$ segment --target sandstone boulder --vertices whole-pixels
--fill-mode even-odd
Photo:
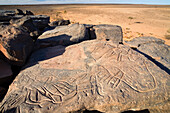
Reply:
[[[11,66],[7,63],[0,59],[0,85],[4,85],[10,83],[12,79],[12,73]]]
[[[14,16],[15,15],[15,11],[5,10],[0,10],[0,15],[9,16]]]
[[[165,70],[170,74],[170,46],[169,46],[163,43],[166,41],[152,37],[139,37],[137,38],[136,38],[130,41],[127,41],[126,44],[127,44],[133,48],[137,48],[138,51],[143,54],[150,58],[151,56],[151,59],[156,61],[157,65],[161,68]]]
[[[40,30],[43,31],[45,27],[46,28],[47,27],[50,19],[50,17],[46,15],[30,15],[31,19],[33,20],[33,24]]]
[[[34,45],[32,38],[31,38],[29,33],[24,27],[20,26],[7,26],[9,27],[5,27],[5,29],[1,31],[0,32],[0,50],[5,56],[9,61],[11,64],[20,66],[24,65],[25,62],[27,58],[30,54]]]
[[[86,40],[88,40],[89,39],[87,30],[85,26],[80,24],[70,24],[72,25],[64,26],[59,26],[52,30],[47,31],[42,34],[42,35],[38,37],[38,44],[41,46],[45,45],[48,46],[65,45],[69,45],[80,42]]]
[[[141,45],[145,44],[152,43],[164,44],[166,42],[164,40],[153,37],[138,37],[136,38],[132,39],[134,40],[129,41],[125,41],[125,43],[129,45],[131,47],[137,48],[138,47]]]
[[[32,18],[30,16],[26,16],[20,19],[15,20],[11,20],[10,23],[14,26],[18,26],[16,27],[21,26],[26,30],[26,31],[30,33],[30,35],[33,39],[37,39],[40,34],[40,32],[38,28],[36,28],[38,27],[34,25],[33,22]]]
[[[16,9],[15,11],[16,15],[25,15],[23,11],[20,9]]]
[[[0,21],[2,22],[6,22],[10,21],[11,17],[10,16],[0,15]]]
[[[10,86],[7,94],[4,99],[0,104],[0,112],[10,112],[15,111],[16,113],[23,112],[54,113],[64,113],[88,110],[95,110],[108,113],[117,113],[129,110],[137,110],[148,109],[152,112],[169,112],[168,99],[170,94],[169,83],[170,78],[169,74],[162,70],[141,54],[127,46],[121,45],[116,46],[110,41],[102,41],[93,40],[87,41],[66,47],[62,46],[58,46],[41,49],[33,53],[28,63]]]
[[[49,24],[51,27],[55,27],[53,26],[57,27],[56,26],[69,25],[70,23],[70,21],[68,20],[61,20],[57,21],[54,21]]]
[[[33,12],[26,10],[25,13],[27,15],[34,15]]]
[[[114,25],[106,25],[100,24],[102,25],[97,25],[93,27],[93,28],[95,32],[96,38],[99,40],[106,40],[106,41],[110,40],[114,43],[118,44],[123,42],[123,37],[122,28],[120,26]]]

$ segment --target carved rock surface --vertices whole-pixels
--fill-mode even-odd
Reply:
[[[76,43],[89,39],[87,30],[85,26],[80,24],[70,24],[72,25],[64,26],[59,26],[54,29],[55,30],[50,30],[45,32],[40,36],[38,38],[38,44],[39,42],[41,46],[45,45],[49,46],[64,45],[68,45]]]
[[[120,26],[114,25],[110,25],[100,24],[102,25],[97,25],[92,28],[95,30],[96,38],[99,40],[111,40],[113,42],[118,44],[123,42],[123,37],[122,28]]]
[[[162,66],[162,68],[168,68],[165,70],[169,71],[169,75],[170,73],[170,46],[169,46],[163,43],[166,41],[163,41],[163,40],[152,37],[139,37],[132,40],[133,41],[126,42],[128,45],[135,48],[144,54],[145,54],[151,57],[155,60],[157,61],[158,65]]]
[[[7,94],[4,99],[0,104],[0,112],[13,112],[20,113],[18,112],[54,113],[63,113],[81,110],[96,110],[108,113],[116,113],[129,110],[135,110],[148,109],[155,112],[169,112],[169,105],[168,99],[170,95],[169,80],[170,80],[169,75],[158,67],[152,62],[142,55],[128,47],[129,46],[120,45],[116,47],[109,41],[99,41],[94,40],[90,41],[87,41],[67,47],[61,46],[50,47],[43,49],[41,49],[33,53],[25,69],[23,69],[10,86]]]
[[[32,38],[30,36],[28,31],[21,26],[7,26],[9,27],[5,27],[1,32],[0,30],[0,50],[10,62],[11,64],[21,66],[24,64],[27,58],[30,54],[33,48],[34,44]]]

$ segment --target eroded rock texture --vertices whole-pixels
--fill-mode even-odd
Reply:
[[[120,26],[114,25],[100,24],[102,25],[97,25],[93,27],[93,28],[95,32],[96,38],[99,40],[108,40],[106,41],[110,40],[114,43],[117,43],[118,44],[123,42],[123,37],[122,28]]]
[[[163,41],[163,40],[152,37],[139,37],[132,40],[133,41],[126,42],[129,46],[137,49],[139,53],[146,55],[144,56],[148,57],[153,60],[157,62],[154,62],[160,67],[165,70],[170,74],[170,46],[169,46],[163,43],[166,41]]]
[[[169,112],[169,104],[168,100],[169,96],[169,75],[158,67],[152,62],[142,55],[127,46],[120,45],[117,47],[110,42],[106,42],[93,40],[94,41],[88,41],[66,47],[60,46],[51,47],[39,50],[33,53],[26,67],[19,74],[11,85],[6,96],[0,105],[0,111],[5,112],[18,112],[55,113],[53,112],[59,113],[83,110],[97,110],[101,112],[114,113],[130,110],[148,109],[155,112]]]
[[[84,25],[78,24],[70,24],[72,25],[64,26],[59,26],[52,30],[47,31],[42,34],[42,35],[38,37],[39,41],[38,39],[38,45],[43,46],[47,46],[45,47],[49,46],[64,45],[70,45],[76,43],[78,43],[85,40],[89,39],[88,33],[86,27]]]
[[[1,32],[0,30],[0,50],[5,56],[9,61],[11,65],[12,64],[20,66],[24,65],[25,62],[27,58],[30,54],[33,48],[34,43],[33,42],[32,38],[30,36],[29,32],[21,26],[7,26],[9,27],[5,27]]]

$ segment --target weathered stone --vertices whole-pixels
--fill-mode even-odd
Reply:
[[[0,111],[3,112],[14,110],[16,113],[23,112],[56,113],[66,113],[75,111],[92,110],[97,110],[101,112],[113,113],[117,113],[129,110],[137,110],[148,109],[152,111],[163,112],[170,112],[168,99],[170,94],[169,82],[170,76],[145,57],[127,46],[121,45],[116,46],[110,41],[102,41],[92,40],[90,41],[86,41],[81,43],[66,47],[59,46],[51,47],[39,50],[33,53],[28,63],[10,86],[7,94],[0,105]]]
[[[93,27],[96,25],[88,24],[84,24],[88,31],[89,37],[89,39],[96,39],[95,29],[94,31]]]
[[[96,38],[99,40],[106,40],[106,41],[110,40],[114,43],[118,44],[123,42],[123,37],[122,28],[120,26],[114,25],[106,25],[100,24],[102,25],[97,25],[93,27],[93,28],[95,32]]]
[[[12,64],[20,66],[24,65],[25,62],[27,58],[30,54],[34,45],[32,38],[30,36],[28,31],[23,28],[25,27],[19,26],[7,26],[9,27],[5,27],[5,29],[1,31],[0,32],[0,50],[5,56],[9,61]]]
[[[0,20],[1,22],[5,21],[6,22],[11,21],[9,20],[13,17],[9,16],[0,15]]]
[[[4,22],[0,22],[0,25],[9,25],[10,23],[6,21]]]
[[[7,63],[0,59],[0,85],[9,84],[7,83],[11,82],[12,77],[12,73],[11,66]]]
[[[25,14],[28,15],[34,15],[33,12],[26,10]]]
[[[130,41],[126,41],[125,43],[129,45],[131,47],[137,48],[138,47],[141,45],[149,43],[155,43],[164,44],[165,41],[164,40],[152,37],[136,37],[138,38],[134,38],[134,39]]]
[[[0,25],[0,31],[4,30],[7,26],[8,25]]]
[[[15,11],[17,15],[25,15],[23,11],[20,9],[16,9]]]
[[[39,43],[40,46],[44,45],[44,44],[48,46],[64,45],[68,45],[76,43],[89,39],[87,30],[85,26],[80,24],[70,24],[72,25],[64,26],[59,26],[54,29],[55,30],[50,30],[45,32],[40,36],[37,38],[39,39],[37,43]]]
[[[49,16],[45,15],[33,15],[35,16],[31,15],[30,14],[31,19],[32,19],[35,26],[40,30],[44,30],[44,27],[45,29],[48,25],[50,18]]]
[[[0,15],[9,16],[14,16],[15,15],[15,11],[4,10],[0,10]]]
[[[26,16],[22,18],[14,21],[9,22],[14,26],[21,26],[30,33],[30,36],[35,38],[36,40],[40,34],[40,32],[36,26],[34,25],[32,20],[31,17],[27,16]]]
[[[139,37],[137,38],[136,38],[131,41],[128,41],[125,43],[134,48],[137,48],[138,51],[154,61],[155,60],[156,62],[155,63],[163,69],[167,71],[168,73],[168,70],[170,75],[170,46],[169,46],[163,43],[166,41],[157,38],[151,37]]]
[[[15,15],[14,17],[13,15],[11,19],[15,21],[15,20],[20,19],[24,17],[23,15]]]
[[[146,43],[148,44],[143,44],[137,48],[139,51],[151,57],[157,61],[159,62],[157,63],[162,63],[157,65],[160,65],[161,65],[161,64],[169,69],[169,75],[170,73],[170,46],[164,44],[152,43]]]
[[[68,20],[61,20],[59,21],[54,21],[49,24],[51,27],[56,26],[69,25],[70,23],[70,21]]]

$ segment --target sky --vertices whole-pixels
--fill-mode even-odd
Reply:
[[[67,4],[82,3],[98,3],[113,4],[149,4],[164,5],[170,5],[170,0],[0,0],[0,5],[5,5],[20,4]]]

